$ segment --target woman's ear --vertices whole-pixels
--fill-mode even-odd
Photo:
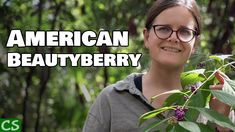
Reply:
[[[149,42],[148,44],[149,34],[149,32],[145,27],[143,31],[144,40],[144,44],[146,48],[150,47],[148,46]]]

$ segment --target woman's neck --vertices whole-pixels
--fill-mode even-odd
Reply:
[[[156,87],[159,90],[163,91],[167,91],[176,89],[180,89],[182,88],[180,79],[180,75],[183,69],[184,68],[172,68],[160,66],[154,66],[152,64],[149,70],[144,77],[145,84],[147,84],[151,87],[148,88],[152,88]]]
[[[160,108],[165,100],[169,95],[167,94],[162,95],[158,97],[155,101],[151,102],[151,98],[152,97],[159,94],[164,93],[168,91],[179,89],[182,89],[180,78],[180,74],[183,69],[184,68],[176,68],[153,65],[151,65],[149,71],[144,75],[143,76],[142,88],[143,94],[146,98],[149,102],[150,101],[152,106],[155,108]]]

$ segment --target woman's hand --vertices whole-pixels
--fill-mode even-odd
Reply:
[[[211,98],[209,105],[211,106],[209,107],[215,110],[219,113],[224,114],[222,115],[228,116],[230,112],[230,106],[222,102],[217,99],[215,98],[217,97],[212,97],[212,100]],[[211,84],[210,89],[215,90],[222,90],[223,86],[222,84],[217,84],[219,85],[212,85]]]
[[[219,113],[223,115],[228,117],[230,112],[230,108],[231,108],[230,106],[222,102],[217,99],[215,98],[217,97],[212,97],[209,103],[210,107],[211,108],[218,112]],[[215,74],[215,76],[219,82],[221,84],[215,85],[211,85],[210,88],[212,90],[222,90],[224,82],[224,78],[220,73],[218,70]],[[230,131],[230,129],[224,128],[220,126],[217,125],[216,128],[217,131],[221,131],[225,132]]]
[[[210,101],[210,108],[214,109],[215,110],[219,113],[224,114],[222,115],[228,116],[230,111],[230,106],[222,102],[217,99],[215,98],[217,97],[212,97],[212,99]],[[216,78],[219,82],[219,84],[215,85],[211,85],[210,88],[212,90],[222,90],[224,82],[224,81],[225,76],[222,75],[220,71],[218,71],[214,74]]]

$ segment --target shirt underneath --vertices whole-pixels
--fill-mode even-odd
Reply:
[[[142,75],[136,76],[134,78],[134,83],[137,89],[139,89],[142,93],[142,76],[144,75],[140,74]]]

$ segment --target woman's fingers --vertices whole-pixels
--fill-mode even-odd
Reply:
[[[222,90],[223,86],[222,84],[218,84],[216,85],[211,85],[208,87],[212,90]]]
[[[222,90],[223,86],[222,84],[218,84],[216,85],[211,85],[208,87],[212,90]],[[216,97],[212,97],[212,99],[216,99]]]
[[[228,115],[230,110],[230,106],[222,102],[217,99],[215,98],[217,97],[212,97],[209,104],[210,104],[210,107],[218,112],[227,116]],[[216,85],[211,85],[208,87],[212,90],[222,90],[223,86],[222,84],[218,84]]]
[[[224,78],[218,70],[215,74],[216,79],[221,83],[219,84],[224,84]]]
[[[219,81],[219,84],[214,85],[210,85],[209,88],[212,90],[222,90],[224,82],[224,79],[220,72],[221,71],[217,71],[215,74],[216,79]],[[217,99],[214,97],[212,97],[212,99]]]

